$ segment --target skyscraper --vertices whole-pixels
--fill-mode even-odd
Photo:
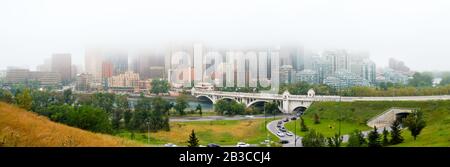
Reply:
[[[350,57],[346,51],[344,50],[327,50],[322,53],[322,55],[325,59],[327,61],[330,63],[331,63],[332,71],[334,73],[340,70],[343,70],[350,71]]]
[[[59,54],[54,54],[52,55],[51,66],[51,71],[54,72],[59,73],[63,82],[63,84],[69,83],[72,78],[72,71],[71,54],[65,53],[61,53]]]

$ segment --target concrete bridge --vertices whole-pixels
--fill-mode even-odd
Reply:
[[[309,90],[307,95],[292,95],[286,91],[282,94],[253,93],[228,92],[212,91],[196,90],[194,87],[191,91],[191,95],[197,98],[201,98],[203,97],[209,99],[214,105],[218,100],[225,99],[233,100],[239,103],[242,103],[249,107],[257,103],[275,102],[278,106],[279,110],[285,113],[291,113],[296,110],[301,109],[305,109],[309,107],[313,102],[318,101],[339,101],[341,96],[316,96],[313,90]]]
[[[254,93],[227,92],[215,91],[197,90],[193,87],[191,90],[191,95],[197,98],[208,98],[214,105],[218,100],[225,99],[233,100],[239,103],[242,103],[249,107],[257,103],[275,102],[282,113],[291,113],[299,109],[305,109],[309,107],[313,102],[320,101],[348,102],[359,101],[416,101],[439,100],[450,100],[450,95],[430,96],[409,96],[387,97],[352,97],[330,96],[323,96],[315,95],[314,90],[310,89],[306,95],[292,95],[286,91],[282,94]]]

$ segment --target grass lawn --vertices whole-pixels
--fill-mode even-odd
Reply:
[[[337,120],[327,119],[321,119],[321,120],[320,124],[314,124],[313,119],[305,116],[304,118],[306,126],[310,129],[313,129],[321,133],[326,137],[332,137],[334,134],[339,132],[339,123]],[[341,133],[342,135],[350,133],[356,129],[363,130],[370,130],[371,128],[365,125],[358,124],[346,122],[341,122]],[[296,124],[297,135],[301,136],[305,136],[305,132],[300,131],[300,121],[299,119],[295,121]],[[286,122],[285,127],[290,131],[294,132],[295,127],[294,122],[294,121],[291,121],[287,123]]]
[[[151,145],[162,145],[168,143],[173,143],[180,146],[187,146],[187,140],[192,130],[194,130],[199,140],[200,145],[206,145],[210,143],[215,143],[221,145],[234,145],[240,141],[252,144],[258,144],[266,139],[266,130],[264,122],[264,119],[253,119],[249,120],[228,120],[208,121],[186,122],[170,122],[170,131],[161,131],[150,133],[150,139]],[[130,132],[123,132],[118,134],[119,136],[139,141],[143,143],[147,143],[147,133],[135,133],[133,139]],[[272,139],[277,138],[267,131],[267,133]],[[267,123],[270,121],[268,118]]]
[[[355,102],[322,102],[314,103],[305,113],[304,118],[307,126],[316,130],[328,137],[337,132],[339,114],[342,118],[341,130],[342,134],[347,134],[355,129],[366,130],[370,128],[365,125],[368,120],[378,114],[383,112],[392,107],[414,108],[423,112],[427,124],[415,142],[407,129],[403,130],[402,135],[405,139],[404,143],[399,144],[394,146],[420,147],[423,146],[450,146],[450,100],[446,101],[395,101],[373,101],[369,102],[365,101]],[[321,124],[317,125],[313,124],[313,117],[316,112],[321,117]],[[294,130],[293,122],[289,122],[286,126],[289,130]],[[299,121],[297,121],[297,129],[299,129]],[[329,128],[329,125],[334,126],[334,128]],[[300,136],[305,133],[299,132]]]

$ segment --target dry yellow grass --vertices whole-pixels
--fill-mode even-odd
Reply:
[[[138,146],[143,144],[121,138],[103,134],[98,134],[50,121],[48,118],[36,114],[5,103],[0,102],[0,146],[14,146],[37,147],[106,147],[113,146],[111,147],[128,146]]]

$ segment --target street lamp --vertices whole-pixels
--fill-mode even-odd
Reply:
[[[148,121],[146,122],[148,129],[148,144],[150,144],[150,121]]]
[[[296,133],[297,135],[296,131],[297,133],[296,126],[296,121],[298,120],[294,120],[294,147],[296,147],[297,140],[297,136]]]

